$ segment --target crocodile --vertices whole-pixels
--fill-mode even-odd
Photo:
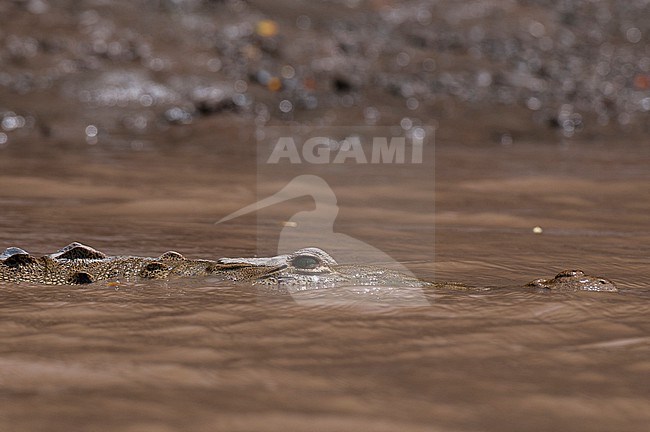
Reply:
[[[69,285],[86,284],[106,280],[164,279],[176,276],[186,277],[215,275],[231,281],[253,280],[275,267],[255,266],[242,263],[222,264],[212,260],[200,259],[188,259],[176,251],[168,251],[156,258],[131,256],[109,256],[91,247],[76,242],[68,245],[52,254],[36,258],[22,249],[15,247],[8,248],[0,256],[0,281],[19,283],[23,282],[53,285]]]
[[[318,287],[342,285],[393,285],[417,287],[426,284],[416,278],[391,270],[370,266],[339,265],[331,256],[317,248],[303,248],[292,253],[266,258],[222,258],[218,260],[198,259],[189,259],[174,251],[168,251],[158,257],[110,256],[91,247],[76,242],[68,245],[52,254],[36,257],[17,247],[10,247],[0,254],[0,281],[19,283],[23,282],[52,285],[69,285],[86,284],[106,280],[116,280],[133,281],[141,279],[164,279],[176,277],[191,277],[210,276],[232,281],[247,281],[262,285],[300,285]]]
[[[255,284],[262,285],[301,286],[316,288],[324,288],[340,286],[377,286],[422,287],[434,285],[433,283],[425,282],[415,277],[394,270],[370,265],[346,264],[339,264],[326,252],[318,248],[311,247],[301,249],[292,253],[266,258],[222,258],[217,261],[223,264],[245,264],[270,268],[275,266],[275,270],[268,271],[257,277]]]
[[[268,271],[257,278],[255,284],[276,285],[306,285],[312,287],[328,287],[346,285],[388,286],[413,287],[427,287],[452,291],[486,291],[490,288],[476,287],[456,282],[426,282],[393,270],[367,265],[338,264],[329,254],[319,248],[305,248],[290,254],[267,258],[221,258],[219,263],[260,265],[270,267],[277,266],[276,270]],[[607,278],[586,275],[583,270],[564,270],[551,279],[536,279],[523,286],[539,292],[570,292],[581,291],[618,292],[616,285]]]
[[[618,288],[611,280],[601,277],[596,277],[587,275],[581,270],[566,270],[559,273],[552,279],[537,279],[528,283],[526,287],[539,291],[545,292],[549,291],[560,292],[583,291],[610,292],[618,292]]]
[[[292,253],[263,258],[221,258],[217,260],[199,259],[189,259],[174,251],[168,251],[158,257],[118,256],[109,256],[91,247],[75,242],[52,254],[36,257],[17,247],[10,247],[0,254],[0,281],[17,283],[21,282],[54,285],[76,285],[108,280],[166,279],[176,277],[215,277],[236,282],[245,281],[256,285],[299,286],[311,288],[324,288],[340,286],[392,286],[422,288],[426,287],[453,290],[483,290],[455,282],[426,282],[400,272],[380,267],[367,265],[339,264],[323,250],[313,247],[300,249]],[[560,273],[554,279],[536,279],[525,286],[540,291],[596,291],[617,292],[615,283],[603,278],[589,276],[579,270],[569,270]]]

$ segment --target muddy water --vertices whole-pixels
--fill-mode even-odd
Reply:
[[[649,421],[650,281],[647,270],[650,247],[650,150],[634,143],[558,143],[472,146],[442,142],[436,146],[435,224],[415,222],[410,230],[400,230],[417,207],[416,181],[404,172],[381,192],[387,204],[398,195],[407,210],[396,222],[394,213],[373,214],[373,228],[364,223],[368,216],[361,205],[344,213],[336,229],[371,243],[400,260],[421,277],[503,289],[470,293],[426,292],[427,305],[405,308],[383,303],[363,293],[340,293],[345,302],[320,301],[323,293],[307,292],[297,298],[209,280],[198,280],[63,287],[2,285],[0,292],[0,430],[244,431],[255,430],[389,431],[646,430]],[[172,248],[192,257],[246,256],[274,248],[277,225],[257,225],[253,214],[216,227],[212,222],[256,199],[254,156],[246,149],[163,148],[140,151],[110,151],[82,145],[66,151],[6,147],[0,154],[0,238],[4,246],[18,245],[36,254],[47,253],[72,241],[82,241],[110,254],[156,255]],[[614,279],[621,293],[543,295],[520,292],[515,288],[537,277],[550,277],[568,267]],[[291,205],[269,210],[278,222],[310,203],[298,200]],[[419,241],[435,227],[435,256]],[[353,185],[347,192],[362,201],[372,189]]]

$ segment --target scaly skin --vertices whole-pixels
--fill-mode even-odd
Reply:
[[[551,279],[537,279],[527,284],[527,287],[540,291],[564,292],[581,291],[614,292],[618,292],[617,288],[613,282],[605,278],[586,275],[582,270],[566,270],[561,272]]]
[[[426,282],[393,270],[364,265],[339,265],[330,255],[318,248],[306,248],[287,255],[281,255],[269,258],[221,258],[219,263],[244,263],[255,265],[277,266],[276,270],[267,272],[255,279],[254,284],[261,285],[303,286],[324,288],[347,285],[362,286],[390,286],[430,288],[451,291],[487,291],[492,289],[472,286],[454,282]],[[619,292],[614,283],[605,278],[589,276],[580,270],[565,270],[552,279],[538,279],[527,284],[526,288],[533,288],[539,291],[567,292],[582,291]]]
[[[261,265],[269,267],[275,267],[275,270],[267,272],[255,279],[254,284],[259,285],[303,286],[323,288],[339,286],[382,286],[421,287],[433,285],[416,278],[396,271],[369,265],[340,265],[328,254],[319,248],[304,248],[292,253],[268,258],[221,258],[218,263]]]
[[[0,255],[0,281],[17,283],[24,282],[54,285],[83,284],[106,280],[164,279],[174,277],[213,276],[232,281],[246,281],[257,285],[290,286],[308,288],[329,288],[339,286],[377,286],[444,289],[459,291],[484,290],[456,283],[429,283],[396,271],[368,265],[340,265],[330,255],[318,248],[305,248],[289,254],[266,258],[223,258],[217,261],[187,259],[177,252],[169,251],[157,258],[126,256],[110,257],[90,247],[77,243],[73,243],[53,254],[35,258],[19,248],[10,248]],[[588,276],[579,270],[563,271],[552,279],[537,279],[526,286],[541,291],[594,291],[617,292],[615,285],[607,279]]]
[[[177,252],[169,251],[157,258],[126,256],[109,257],[93,248],[77,243],[72,243],[56,253],[41,257],[34,257],[17,248],[8,248],[0,257],[0,281],[19,283],[24,282],[53,285],[69,285],[90,283],[105,280],[113,280],[162,279],[177,276],[183,277],[216,275],[224,279],[236,281],[253,279],[274,268],[236,264],[222,264],[209,260],[197,260],[187,259]]]

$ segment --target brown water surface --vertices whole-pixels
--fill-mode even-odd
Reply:
[[[406,308],[383,304],[362,293],[340,292],[341,302],[321,301],[318,290],[291,297],[205,279],[57,287],[4,284],[0,291],[0,430],[243,431],[255,430],[490,431],[523,430],[620,431],[645,430],[650,422],[650,279],[647,274],[650,238],[650,152],[639,145],[619,143],[518,144],[510,146],[439,143],[436,150],[435,260],[426,253],[432,246],[418,241],[434,226],[417,213],[418,188],[407,172],[396,173],[395,182],[378,190],[371,185],[351,186],[347,193],[361,203],[372,193],[378,206],[400,198],[404,213],[369,214],[362,204],[343,211],[336,230],[359,237],[392,255],[425,279],[451,280],[500,289],[468,293],[426,291],[427,305]],[[310,202],[302,200],[267,211],[267,218],[278,223],[257,226],[254,214],[217,226],[213,222],[256,199],[254,156],[246,149],[222,151],[191,147],[120,152],[82,146],[66,151],[9,147],[0,152],[0,241],[5,246],[19,246],[36,254],[49,253],[72,241],[81,241],[108,253],[154,256],[172,248],[190,257],[250,256],[263,249],[272,252],[279,223]],[[609,277],[619,285],[621,293],[535,294],[516,289],[534,278],[552,276],[565,268],[581,268],[588,273]],[[533,234],[535,225],[543,228],[543,234]]]

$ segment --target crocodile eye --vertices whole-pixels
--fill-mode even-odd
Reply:
[[[315,257],[307,255],[300,255],[292,259],[291,263],[295,268],[305,270],[311,270],[315,269],[319,267],[321,263],[319,259]]]

